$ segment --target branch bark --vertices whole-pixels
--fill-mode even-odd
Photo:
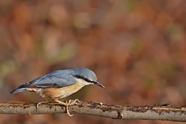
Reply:
[[[103,117],[115,119],[127,119],[154,120],[160,120],[173,121],[186,122],[186,107],[177,107],[167,104],[148,106],[150,105],[140,106],[130,106],[112,105],[99,103],[87,102],[80,101],[75,105],[69,106],[69,109],[70,113],[73,113],[90,115]],[[47,103],[41,104],[37,109],[36,107],[37,103],[22,103],[18,102],[20,103],[0,103],[0,114],[29,114],[27,115],[40,114],[65,113],[66,111],[66,107],[57,103]]]

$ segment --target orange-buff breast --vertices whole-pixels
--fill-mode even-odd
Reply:
[[[76,92],[81,89],[81,88],[85,85],[79,81],[80,82],[78,82],[73,85],[65,87],[59,88],[47,88],[43,89],[43,92],[41,94],[42,97],[47,98],[63,98],[67,97],[72,94]]]

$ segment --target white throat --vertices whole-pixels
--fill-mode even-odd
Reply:
[[[82,83],[84,86],[87,85],[91,85],[93,84],[85,81],[86,80],[80,79],[76,79],[77,81]]]

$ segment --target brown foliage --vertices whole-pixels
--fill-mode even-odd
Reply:
[[[0,84],[1,92],[0,97],[1,101],[31,101],[36,102],[41,101],[41,98],[34,94],[28,93],[21,93],[13,96],[9,94],[9,91],[21,84],[31,80],[54,70],[78,67],[87,67],[95,71],[100,82],[106,86],[106,90],[92,86],[84,88],[72,97],[78,98],[82,100],[116,104],[131,104],[140,105],[162,103],[170,103],[174,105],[186,105],[186,75],[186,22],[186,16],[185,1],[180,0],[170,1],[166,0],[162,1],[135,1],[131,0],[109,1],[71,1],[73,0],[52,1],[48,0],[44,1],[18,1],[2,0],[0,4]],[[16,123],[59,123],[63,122],[68,123],[114,123],[114,120],[88,116],[76,115],[71,118],[66,115],[61,115],[17,116],[2,115],[0,123],[12,123],[13,120]],[[117,121],[117,123],[123,123],[123,121]],[[136,121],[130,121],[130,123],[136,123]],[[145,123],[142,120],[138,123]],[[164,123],[159,121],[155,123]],[[152,121],[144,121],[148,123]]]

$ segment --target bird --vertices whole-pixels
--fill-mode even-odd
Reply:
[[[96,74],[91,70],[87,68],[71,68],[73,69],[58,70],[45,75],[37,78],[31,81],[26,83],[19,86],[15,89],[10,92],[12,94],[13,94],[25,91],[34,92],[40,95],[44,100],[45,101],[40,102],[37,104],[37,108],[38,108],[40,104],[47,103],[49,98],[50,99],[53,101],[63,105],[66,106],[67,115],[72,116],[74,115],[71,115],[68,109],[68,106],[73,105],[77,103],[78,99],[72,100],[67,101],[69,102],[64,102],[58,99],[60,99],[65,98],[78,91],[83,87],[87,85],[95,85],[105,88],[105,86],[98,82]]]

